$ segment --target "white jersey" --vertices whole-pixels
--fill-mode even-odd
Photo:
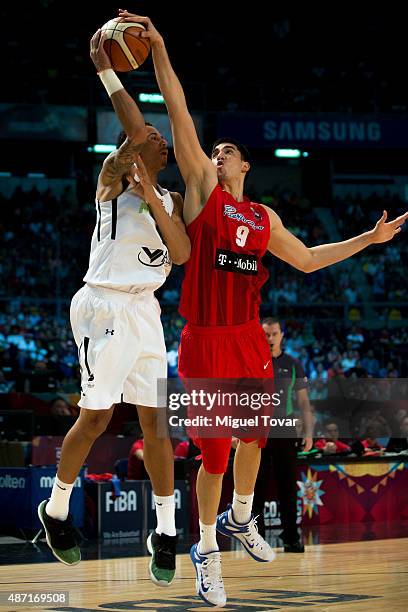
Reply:
[[[147,204],[129,187],[125,192],[110,201],[102,202],[96,200],[97,220],[92,239],[88,271],[83,280],[90,285],[109,288],[129,293],[138,293],[144,290],[153,292],[162,285],[171,268],[171,262],[167,248],[162,239]],[[159,196],[167,213],[171,216],[173,211],[173,201],[169,192],[161,187]]]

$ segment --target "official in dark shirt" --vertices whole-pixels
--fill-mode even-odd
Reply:
[[[259,514],[258,525],[260,533],[264,534],[263,510],[267,496],[268,484],[271,478],[271,471],[272,465],[275,474],[278,488],[281,522],[283,530],[281,534],[285,552],[304,552],[304,548],[297,526],[297,484],[296,469],[297,451],[301,450],[295,425],[276,428],[271,433],[266,446],[262,451],[261,462],[254,494],[254,513]],[[275,408],[274,417],[284,419],[295,419],[294,402],[295,397],[297,406],[300,410],[304,433],[303,450],[308,451],[313,447],[313,435],[314,417],[308,394],[308,381],[301,363],[281,350],[281,346],[284,335],[279,320],[274,318],[266,318],[262,323],[272,353],[275,379],[275,390],[280,393],[281,400],[279,406]]]

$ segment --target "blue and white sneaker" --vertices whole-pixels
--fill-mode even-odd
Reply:
[[[245,549],[252,558],[259,562],[268,562],[273,561],[276,555],[270,546],[259,533],[256,522],[256,518],[252,515],[250,521],[244,524],[239,524],[234,521],[233,517],[232,506],[229,504],[226,511],[217,516],[216,528],[218,532],[224,535],[237,540],[243,545]]]
[[[226,605],[226,596],[221,571],[221,556],[219,551],[210,552],[205,554],[198,553],[198,544],[194,544],[191,548],[190,552],[190,556],[196,571],[196,590],[197,594],[203,601],[209,605],[223,607]]]

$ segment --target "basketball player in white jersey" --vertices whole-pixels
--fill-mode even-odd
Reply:
[[[128,95],[112,68],[108,57],[103,48],[103,38],[99,29],[91,40],[90,54],[99,76],[107,91],[126,135],[124,142],[105,160],[99,176],[96,194],[97,222],[92,238],[89,267],[84,279],[85,284],[73,298],[71,305],[71,324],[78,349],[81,374],[80,416],[64,439],[57,475],[50,499],[42,501],[37,511],[45,530],[48,543],[57,559],[68,565],[77,564],[81,558],[68,509],[72,487],[94,441],[106,428],[111,418],[115,403],[123,401],[136,404],[140,422],[144,435],[144,462],[152,482],[158,524],[155,532],[149,536],[148,547],[151,554],[150,575],[155,585],[168,586],[174,578],[176,537],[175,521],[173,453],[170,439],[157,439],[157,420],[161,407],[158,397],[157,380],[167,378],[167,359],[159,305],[153,293],[164,283],[172,261],[180,265],[190,257],[190,243],[182,219],[182,197],[178,194],[169,192],[158,185],[156,176],[167,164],[167,143],[154,127],[146,124],[134,100]]]

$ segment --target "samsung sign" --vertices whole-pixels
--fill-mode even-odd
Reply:
[[[381,124],[377,122],[335,121],[331,123],[327,121],[311,122],[313,121],[266,121],[263,125],[263,136],[266,141],[291,143],[291,144],[303,142],[324,143],[331,142],[342,143],[346,142],[351,143],[378,143],[381,139]]]
[[[331,147],[368,148],[377,147],[408,148],[408,116],[390,117],[378,115],[362,115],[316,114],[312,115],[300,114],[286,114],[244,113],[240,114],[222,113],[218,116],[217,136],[229,135],[243,141],[246,145],[254,147]]]

